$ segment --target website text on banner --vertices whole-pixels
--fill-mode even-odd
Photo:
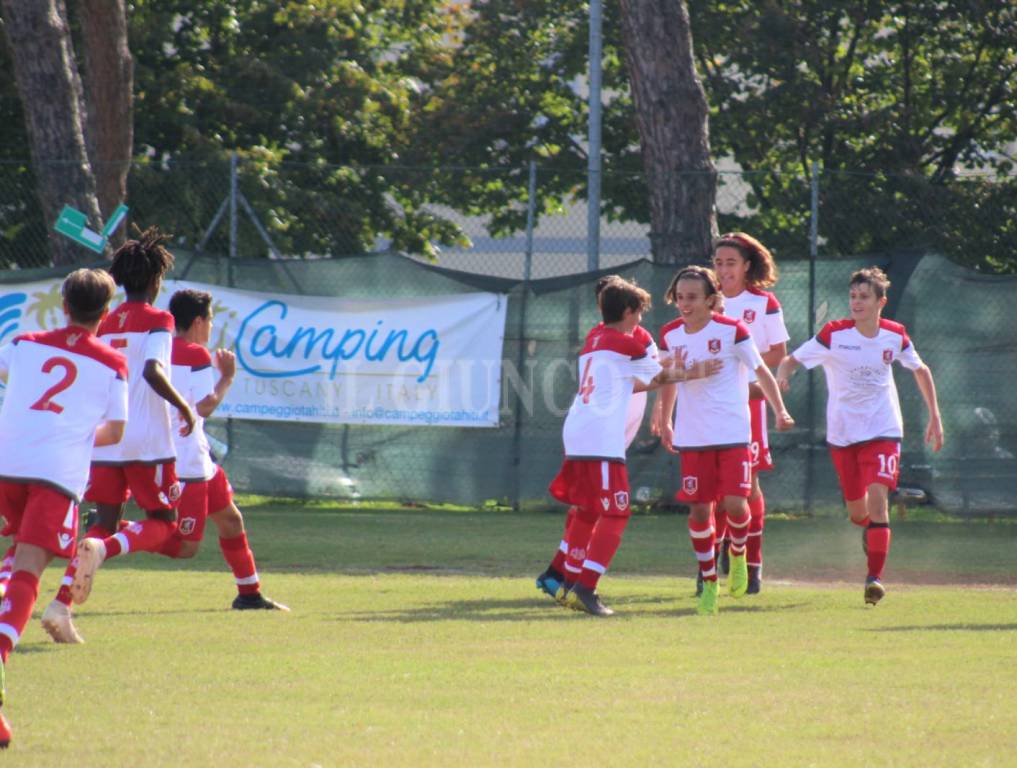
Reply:
[[[186,288],[212,292],[214,300],[213,346],[234,349],[238,362],[237,379],[215,417],[334,423],[497,427],[500,403],[502,357],[507,298],[499,294],[476,293],[413,299],[369,301],[243,291],[188,281],[167,281],[156,303],[164,308],[175,291]],[[60,279],[0,287],[0,344],[20,333],[62,326]]]

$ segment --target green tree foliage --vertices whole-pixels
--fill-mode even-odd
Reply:
[[[749,1],[714,3],[690,0],[699,64],[714,109],[710,136],[716,153],[732,155],[744,169],[772,169],[784,172],[752,174],[751,214],[729,222],[749,228],[779,245],[802,231],[809,207],[800,182],[815,161],[822,171],[820,227],[826,254],[858,254],[905,246],[945,248],[954,259],[985,269],[1017,270],[1017,255],[1012,246],[1017,205],[1017,180],[1005,148],[1017,133],[1017,8],[1014,4],[975,0],[945,0],[941,2],[843,2],[839,0]]]

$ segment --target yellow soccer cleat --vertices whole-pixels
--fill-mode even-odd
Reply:
[[[749,578],[745,552],[739,555],[731,555],[730,560],[730,572],[728,576],[728,588],[730,595],[737,598],[746,594],[749,583]]]
[[[718,595],[719,589],[717,580],[704,580],[702,593],[699,598],[697,606],[697,613],[700,615],[716,615],[718,612]]]

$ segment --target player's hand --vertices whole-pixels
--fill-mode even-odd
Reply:
[[[224,348],[220,348],[215,351],[214,363],[216,368],[225,379],[232,380],[236,372],[236,357],[233,351]]]
[[[787,393],[790,389],[790,380],[788,376],[784,375],[779,375],[775,378],[779,389],[782,393]]]
[[[944,441],[944,432],[940,418],[936,416],[929,421],[926,431],[925,438],[925,443],[931,446],[933,452],[937,452],[942,448]]]
[[[677,454],[677,450],[673,446],[673,426],[669,423],[665,423],[661,425],[660,436],[661,442],[669,452]]]
[[[179,434],[184,437],[189,436],[192,432],[196,424],[195,416],[191,408],[185,405],[183,409],[178,409],[178,413],[183,424],[179,430]]]
[[[651,434],[659,438],[661,434],[661,425],[660,425],[662,410],[662,402],[659,396],[655,399],[650,421],[650,428]]]
[[[789,431],[795,426],[795,422],[786,409],[776,414],[776,427],[777,431]]]
[[[704,361],[695,361],[690,365],[686,365],[685,372],[686,381],[691,380],[705,378],[716,374],[723,368],[723,361],[718,359],[711,358]]]

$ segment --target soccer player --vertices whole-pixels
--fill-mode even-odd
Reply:
[[[124,433],[128,410],[127,363],[123,355],[102,343],[94,336],[116,290],[112,280],[104,270],[79,269],[68,276],[62,286],[63,308],[69,323],[62,329],[21,335],[0,349],[0,375],[8,384],[0,415],[0,512],[16,542],[12,572],[0,610],[0,707],[5,703],[4,668],[32,613],[37,598],[41,574],[53,557],[72,558],[78,529],[77,505],[86,486],[92,449],[117,443]],[[9,723],[0,712],[0,747],[7,747],[11,738]]]
[[[213,413],[226,395],[234,379],[236,368],[235,354],[225,349],[215,350],[215,367],[220,373],[218,381],[214,381],[211,355],[207,349],[213,324],[212,295],[207,292],[187,289],[175,292],[168,304],[177,328],[173,340],[171,381],[197,415],[194,429],[188,435],[174,434],[176,453],[176,469],[182,488],[178,509],[178,527],[159,550],[160,554],[173,558],[191,558],[198,552],[208,518],[218,528],[220,549],[235,578],[238,593],[232,604],[233,610],[270,609],[289,611],[287,607],[261,594],[254,556],[248,544],[242,515],[233,500],[232,490],[224,470],[213,463],[203,421]]]
[[[565,565],[570,546],[567,536],[571,523],[577,512],[577,507],[573,505],[568,508],[562,536],[559,547],[547,568],[536,579],[536,587],[554,599],[566,580]],[[647,391],[635,391],[630,398],[625,423],[625,448],[628,449],[639,430],[644,416],[647,400]],[[658,355],[657,347],[652,335],[640,325],[636,325],[631,334],[634,339],[644,347],[647,355],[653,359],[657,359]],[[614,281],[623,279],[617,275],[607,275],[598,279],[595,285],[595,292],[598,308],[604,287]],[[576,560],[581,561],[584,556],[587,542],[577,543]],[[602,331],[604,323],[600,322],[589,332],[587,338],[591,335]]]
[[[764,363],[748,329],[742,321],[715,312],[721,288],[712,269],[692,265],[677,272],[666,293],[667,301],[676,305],[680,316],[662,327],[658,342],[662,353],[671,352],[679,366],[687,360],[717,359],[724,363],[715,380],[686,382],[661,388],[662,411],[660,429],[664,442],[681,455],[681,488],[677,499],[690,504],[689,532],[704,583],[697,610],[702,615],[716,614],[718,593],[712,510],[715,499],[726,513],[731,534],[729,592],[737,598],[745,594],[748,586],[746,547],[750,515],[747,499],[752,489],[751,422],[748,403],[750,371],[755,373],[760,387],[775,414],[777,430],[789,430],[794,424],[784,405],[774,377]]]
[[[756,239],[744,233],[737,232],[721,235],[714,248],[713,264],[723,295],[723,314],[742,321],[748,328],[765,364],[774,370],[786,354],[789,335],[785,326],[781,306],[774,294],[765,290],[775,284],[778,276],[776,264],[769,250]],[[750,446],[752,465],[752,486],[748,500],[750,515],[746,554],[749,577],[747,594],[758,594],[761,588],[762,550],[765,510],[765,501],[759,481],[759,472],[772,470],[773,464],[768,443],[766,401],[754,375],[750,375],[749,402],[752,432]],[[727,573],[729,569],[726,515],[718,505],[716,525],[722,571]]]
[[[58,642],[83,642],[71,620],[70,603],[83,603],[89,596],[95,572],[105,560],[130,552],[157,552],[176,527],[175,506],[180,493],[175,471],[170,404],[177,410],[183,423],[182,433],[190,433],[195,423],[191,408],[169,380],[173,326],[172,314],[151,306],[162,285],[163,276],[173,267],[173,256],[162,244],[166,238],[153,226],[126,243],[115,252],[109,271],[116,284],[124,287],[126,300],[111,312],[99,327],[98,338],[125,355],[128,361],[129,419],[122,442],[95,449],[85,499],[96,504],[97,520],[79,544],[77,557],[66,570],[60,590],[42,616],[44,629]],[[146,517],[119,530],[124,504],[131,495]]]
[[[943,445],[944,435],[933,377],[913,346],[903,325],[881,317],[891,282],[879,267],[870,267],[853,272],[849,284],[850,318],[832,321],[780,363],[776,379],[785,392],[797,367],[823,366],[828,389],[827,417],[827,441],[851,522],[863,528],[863,545],[867,558],[868,571],[863,594],[866,605],[876,605],[886,593],[881,581],[891,542],[888,496],[897,486],[903,423],[891,366],[896,361],[912,372],[929,414],[924,440],[937,452]]]
[[[664,369],[631,334],[651,302],[648,292],[621,279],[609,282],[602,290],[600,304],[603,323],[589,334],[578,361],[580,387],[565,420],[563,431],[565,459],[549,490],[553,497],[576,508],[565,537],[568,542],[586,542],[585,548],[570,546],[564,565],[565,578],[556,598],[569,607],[598,616],[609,616],[614,612],[602,603],[596,589],[600,577],[605,573],[619,545],[630,514],[628,477],[625,462],[625,423],[632,391],[652,388],[664,382],[709,375],[716,367],[702,364],[685,369]]]

